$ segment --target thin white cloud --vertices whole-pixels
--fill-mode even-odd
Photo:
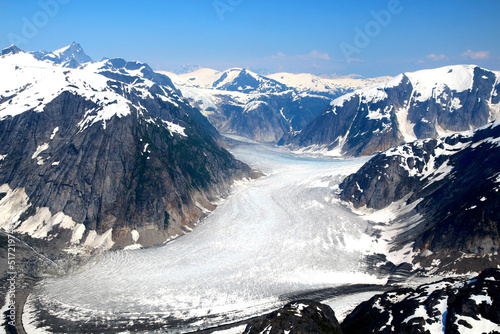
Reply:
[[[326,53],[322,53],[316,50],[312,50],[307,56],[306,54],[306,57],[310,57],[316,59],[327,60],[331,60],[330,56]]]
[[[326,53],[323,53],[316,50],[312,50],[309,54],[301,55],[293,55],[289,56],[283,53],[284,52],[279,52],[275,55],[271,56],[271,58],[278,59],[299,60],[331,60],[330,56]]]
[[[364,60],[359,58],[349,58],[348,60],[349,64],[351,62],[364,62]]]
[[[428,55],[427,54],[426,58],[429,59],[433,61],[438,61],[449,60],[449,59],[446,55],[442,54],[441,55],[437,55],[433,53]]]
[[[286,58],[287,56],[282,52],[278,52],[277,54],[272,56],[274,58]]]
[[[469,49],[460,56],[462,56],[467,58],[476,59],[474,60],[483,59],[489,59],[490,57],[490,51],[478,51],[476,52]]]

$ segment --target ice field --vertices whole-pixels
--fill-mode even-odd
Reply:
[[[357,170],[367,159],[340,160],[303,157],[272,147],[247,143],[232,149],[232,153],[239,159],[264,172],[266,176],[256,180],[238,182],[224,201],[191,232],[161,247],[149,249],[111,252],[102,256],[96,261],[62,278],[47,279],[40,284],[29,298],[24,319],[33,326],[40,325],[39,316],[77,323],[93,324],[98,327],[140,328],[139,323],[178,324],[190,329],[208,327],[241,319],[258,314],[282,305],[289,295],[306,291],[357,283],[385,284],[384,280],[366,272],[363,257],[372,251],[373,240],[365,233],[368,222],[344,208],[336,199],[334,193],[343,177]]]

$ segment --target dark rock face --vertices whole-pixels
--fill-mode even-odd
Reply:
[[[261,142],[276,142],[286,133],[291,130],[301,129],[320,112],[325,109],[328,104],[328,99],[323,97],[315,96],[308,96],[300,97],[293,90],[285,93],[275,94],[260,95],[244,105],[238,105],[229,101],[220,105],[223,115],[218,117],[210,118],[213,124],[222,132],[234,133]]]
[[[310,300],[302,300],[300,301],[292,302],[264,317],[259,318],[248,324],[244,332],[246,334],[268,333],[273,334],[283,333],[298,334],[321,333],[342,333],[340,327],[333,310],[329,306]]]
[[[84,224],[85,230],[81,243],[86,239],[92,229],[101,234],[112,229],[114,246],[120,248],[132,244],[131,230],[144,231],[137,242],[143,246],[161,244],[170,236],[181,234],[204,214],[204,210],[214,208],[210,202],[226,195],[232,180],[250,176],[250,168],[237,160],[218,143],[218,134],[202,115],[176,94],[173,88],[155,84],[150,87],[148,96],[128,84],[126,72],[124,81],[108,80],[108,87],[129,101],[130,113],[122,116],[115,115],[104,122],[91,122],[98,114],[101,107],[96,103],[72,91],[64,91],[44,107],[42,112],[29,110],[17,115],[3,118],[0,122],[0,185],[6,184],[12,189],[23,189],[29,199],[28,205],[15,224],[18,228],[25,221],[38,213],[39,208],[48,208],[53,216],[61,211],[77,224]],[[49,231],[49,238],[62,237],[66,234],[58,228]],[[151,76],[156,80],[161,81],[169,78]],[[147,78],[137,77],[138,82]],[[140,105],[140,110],[133,106]]]
[[[419,224],[397,237],[396,241],[402,245],[414,241],[413,250],[419,252],[429,251],[433,254],[421,260],[428,263],[435,259],[441,260],[441,267],[450,269],[459,266],[452,262],[459,260],[466,264],[460,270],[466,271],[473,270],[463,254],[482,257],[486,263],[479,262],[473,267],[476,271],[494,263],[497,258],[495,254],[500,250],[500,228],[498,218],[500,207],[500,181],[497,177],[500,173],[500,148],[497,143],[500,136],[500,128],[497,121],[473,132],[437,139],[433,139],[411,143],[389,150],[374,157],[361,168],[358,172],[347,177],[340,186],[342,190],[340,196],[342,200],[350,202],[357,208],[364,206],[380,210],[397,201],[404,201],[403,205],[415,205],[413,210],[397,218],[397,222],[419,214]]]
[[[472,330],[478,333],[500,333],[500,269],[488,269],[472,280],[464,281],[457,279],[447,279],[435,283],[422,285],[415,289],[404,288],[378,295],[359,305],[343,322],[341,326],[344,334],[371,333],[461,333],[465,330]]]
[[[249,139],[261,142],[276,142],[288,132],[300,130],[327,108],[331,98],[315,94],[299,92],[279,82],[243,69],[231,69],[218,74],[219,78],[212,83],[206,83],[199,92],[200,86],[189,84],[185,85],[181,84],[177,87],[189,100],[193,106],[202,110],[213,125],[222,133],[236,134]],[[210,105],[205,105],[208,99]]]
[[[498,89],[499,79],[495,73],[478,67],[468,66],[452,66],[446,68],[403,74],[385,84],[359,90],[334,100],[328,110],[313,121],[297,134],[286,134],[280,142],[281,145],[289,145],[293,148],[315,146],[330,150],[339,147],[343,155],[362,156],[385,150],[411,140],[438,137],[438,131],[444,130],[458,132],[480,127],[497,117],[491,107],[498,104]],[[457,84],[457,78],[464,79],[464,83]],[[434,79],[431,88],[427,81]]]

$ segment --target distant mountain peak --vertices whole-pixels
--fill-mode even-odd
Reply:
[[[24,52],[15,45],[13,43],[12,45],[2,50],[1,55],[12,54],[16,54],[22,52]]]
[[[41,51],[28,52],[33,55],[40,60],[49,61],[55,64],[62,65],[63,67],[76,68],[82,64],[92,62],[92,58],[87,55],[79,43],[73,42],[71,44],[64,47],[51,52]]]
[[[496,72],[490,71],[474,65],[455,65],[401,74],[388,81],[357,90],[333,100],[330,108],[309,125],[299,134],[289,134],[281,143],[289,144],[293,147],[320,147],[335,154],[354,155],[369,155],[417,139],[434,138],[453,133],[481,127],[490,120],[497,119],[500,114],[500,75]]]
[[[81,64],[89,62],[92,62],[92,60],[84,51],[80,44],[75,42],[70,43],[72,44],[57,50],[56,50],[51,53],[59,58],[61,63],[69,61],[74,60]]]

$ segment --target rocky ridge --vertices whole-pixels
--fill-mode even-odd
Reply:
[[[353,156],[368,155],[419,139],[434,138],[438,136],[480,127],[497,118],[500,110],[500,74],[472,65],[458,65],[434,69],[402,74],[385,83],[358,90],[340,97],[331,102],[329,109],[303,128],[300,133],[291,132],[280,139],[280,145],[286,145],[293,149],[323,150],[330,154]]]
[[[179,76],[169,72],[163,72],[173,79],[174,84],[190,102],[192,106],[199,109],[221,133],[227,133],[244,137],[261,142],[277,142],[286,133],[292,130],[300,129],[327,107],[330,99],[319,95],[304,93],[297,93],[294,89],[279,82],[244,69],[232,69],[221,72],[208,69],[200,69],[191,73],[185,74]]]
[[[199,218],[214,208],[214,202],[226,195],[232,180],[251,176],[250,168],[237,160],[220,145],[217,131],[180,96],[167,77],[153,72],[146,64],[115,59],[86,65],[77,69],[70,69],[39,60],[31,55],[22,53],[3,55],[0,59],[1,71],[10,79],[0,84],[0,134],[1,150],[0,170],[2,228],[36,237],[90,247],[116,248],[150,246],[163,243],[167,238],[187,232]]]
[[[358,172],[347,177],[340,186],[342,190],[339,196],[342,200],[351,204],[356,211],[370,214],[367,219],[377,220],[382,224],[375,228],[383,237],[391,231],[395,249],[404,249],[413,255],[405,259],[413,264],[415,268],[448,272],[459,272],[478,271],[497,264],[500,247],[500,227],[498,223],[498,211],[500,207],[499,185],[500,165],[500,120],[479,129],[436,139],[421,140],[391,149],[379,154],[366,163]]]
[[[247,325],[242,333],[333,333],[354,334],[377,333],[443,333],[447,334],[466,333],[500,333],[500,270],[490,268],[474,276],[447,278],[413,287],[405,287],[393,289],[362,302],[349,313],[340,325],[333,310],[327,305],[311,300],[299,300],[288,303],[280,309],[263,316],[237,324],[238,328]],[[216,329],[204,332],[218,333]]]
[[[364,333],[443,333],[447,334],[464,333],[500,333],[500,271],[496,269],[487,269],[476,277],[466,281],[456,278],[445,279],[438,282],[422,285],[416,288],[403,288],[377,295],[367,301],[360,304],[342,323],[342,330],[345,334]]]

